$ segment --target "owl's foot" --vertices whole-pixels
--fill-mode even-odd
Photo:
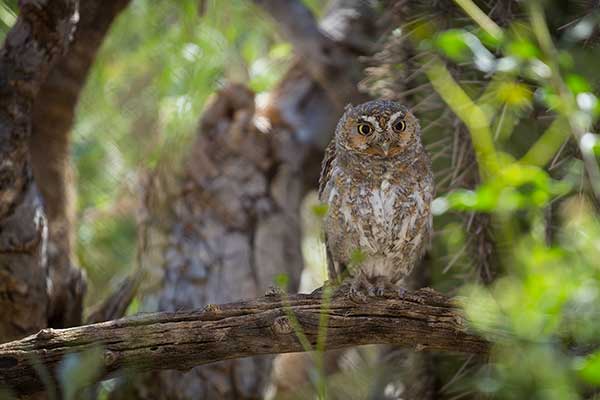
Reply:
[[[347,293],[349,299],[355,302],[363,303],[367,301],[367,295],[366,297],[367,290],[367,286],[369,283],[364,276],[359,275],[354,277],[350,279],[349,287]]]
[[[370,280],[365,275],[358,275],[353,277],[351,281],[348,293],[350,299],[356,302],[366,302],[369,297],[385,297],[386,292],[395,289],[395,286],[385,277],[377,277]]]

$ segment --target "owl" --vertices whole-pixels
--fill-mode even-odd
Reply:
[[[393,101],[375,100],[354,107],[349,105],[338,123],[334,137],[326,150],[319,182],[319,199],[328,206],[324,224],[325,241],[327,253],[329,276],[333,282],[351,278],[350,293],[373,296],[382,296],[388,289],[398,289],[403,292],[402,282],[420,260],[428,246],[432,232],[431,204],[434,193],[434,185],[430,162],[421,141],[419,121],[405,106]]]

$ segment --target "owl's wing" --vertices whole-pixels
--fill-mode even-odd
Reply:
[[[321,170],[319,181],[319,189],[318,193],[320,201],[326,201],[328,200],[323,198],[325,189],[331,177],[333,169],[333,162],[336,156],[336,151],[335,140],[332,140],[326,148]],[[331,251],[330,244],[328,239],[327,232],[324,232],[324,239],[326,250],[329,278],[334,281],[340,279],[345,268],[334,261]]]
[[[336,156],[335,149],[335,140],[332,140],[326,148],[324,158],[322,162],[321,171],[319,179],[319,186],[318,195],[320,200],[323,201],[322,196],[328,181],[331,178],[333,162]]]

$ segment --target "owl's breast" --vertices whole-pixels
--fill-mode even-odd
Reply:
[[[343,243],[340,250],[347,255],[358,248],[370,255],[398,258],[412,258],[411,254],[419,250],[426,242],[431,226],[430,204],[432,196],[431,190],[424,182],[399,180],[392,176],[367,179],[354,179],[340,171],[334,175],[329,198],[330,216],[326,230],[331,232]]]

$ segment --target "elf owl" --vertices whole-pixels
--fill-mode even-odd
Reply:
[[[361,295],[382,296],[386,289],[396,288],[403,292],[402,281],[419,261],[428,246],[432,230],[431,202],[433,197],[434,187],[430,161],[421,142],[419,122],[409,110],[397,102],[382,100],[375,100],[354,107],[348,106],[337,126],[334,138],[327,148],[319,182],[319,199],[328,205],[324,226],[330,280],[337,281],[349,277],[353,280],[350,287],[352,293]]]

